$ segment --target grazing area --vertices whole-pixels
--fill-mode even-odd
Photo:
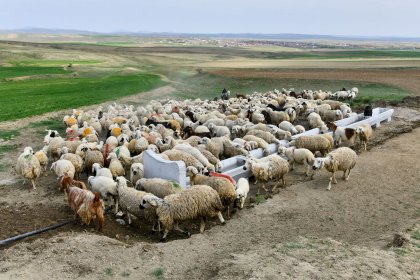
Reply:
[[[418,68],[396,68],[402,66],[420,66],[419,51],[392,47],[345,49],[312,49],[254,45],[222,47],[209,40],[206,46],[192,46],[190,41],[175,43],[172,38],[160,39],[103,36],[81,36],[76,39],[56,36],[54,42],[47,42],[35,36],[24,42],[0,43],[0,91],[0,215],[4,224],[0,229],[0,240],[69,220],[68,225],[0,247],[0,278],[30,278],[36,269],[38,278],[67,278],[218,279],[327,279],[341,277],[355,278],[416,279],[420,277],[419,172],[415,169],[420,153],[420,128]],[[147,162],[142,158],[146,150],[153,151],[159,158],[184,162],[192,186],[189,192],[173,180],[144,179]],[[391,122],[351,128],[338,125],[345,118],[368,118],[371,110],[378,106],[394,110]],[[224,161],[238,155],[251,177],[236,181],[225,172]],[[329,133],[303,138],[304,131]],[[255,60],[266,62],[268,67],[254,67]],[[47,168],[43,170],[42,153],[47,157]],[[388,70],[376,68],[386,60]],[[301,63],[311,65],[306,69],[300,68]],[[345,157],[336,155],[344,149]]]

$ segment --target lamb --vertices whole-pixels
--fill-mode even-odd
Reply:
[[[151,194],[146,192],[137,190],[133,188],[129,188],[127,185],[127,180],[123,177],[117,177],[116,180],[117,184],[116,185],[118,193],[118,205],[121,209],[127,213],[128,223],[131,224],[132,222],[130,215],[141,218],[145,218],[146,221],[153,223],[153,231],[155,231],[155,227],[157,223],[157,218],[155,209],[150,208],[145,211],[140,211],[139,205],[146,194]]]
[[[63,153],[61,157],[59,158],[62,159],[69,160],[73,165],[75,169],[75,170],[74,176],[77,181],[80,177],[80,175],[84,168],[84,164],[83,160],[79,155],[71,153],[68,153],[68,150],[65,146],[62,150]]]
[[[247,132],[247,135],[253,135],[258,137],[264,140],[268,143],[271,143],[280,144],[280,141],[276,139],[276,137],[271,134],[271,133],[259,130],[252,130]]]
[[[130,181],[134,186],[138,180],[144,177],[144,167],[142,163],[133,163],[130,168]]]
[[[315,158],[313,154],[310,150],[303,148],[298,149],[295,147],[288,147],[290,148],[283,147],[279,147],[278,150],[279,154],[283,154],[287,157],[288,161],[291,166],[291,170],[294,170],[294,166],[295,162],[302,164],[303,164],[307,167],[306,176],[309,176],[310,170],[312,165],[313,165]]]
[[[41,167],[40,163],[38,159],[33,153],[33,151],[31,147],[26,147],[23,153],[18,157],[16,166],[16,170],[17,174],[21,175],[26,179],[27,179],[31,180],[33,188],[33,190],[36,190],[36,181],[37,179],[40,175],[42,170]]]
[[[234,208],[239,204],[239,209],[243,209],[249,190],[249,183],[247,179],[245,178],[240,178],[237,183],[237,187],[235,191],[236,195],[236,198]]]
[[[229,129],[225,126],[216,126],[215,124],[211,123],[208,126],[210,133],[212,137],[221,137],[225,136],[229,138],[230,137],[230,133]]]
[[[279,128],[283,130],[288,131],[293,135],[297,134],[298,132],[292,123],[291,123],[287,121],[282,121],[278,126]]]
[[[177,193],[183,190],[183,187],[176,182],[158,178],[153,178],[145,179],[147,178],[143,178],[138,180],[135,184],[135,189],[142,191],[144,191],[152,194],[160,198],[163,198],[171,194]],[[187,167],[190,168],[196,168],[194,167]]]
[[[115,178],[119,176],[124,176],[125,174],[125,170],[122,164],[118,158],[116,154],[117,153],[111,152],[113,153],[110,153],[107,159],[108,160],[110,160],[109,168],[113,177]]]
[[[57,161],[52,163],[50,170],[54,170],[55,174],[57,175],[57,179],[60,179],[65,173],[68,174],[69,177],[73,179],[74,177],[75,172],[75,168],[71,161],[65,159],[61,159]]]
[[[264,140],[256,136],[252,135],[247,135],[243,137],[244,140],[249,141],[254,141],[258,143],[258,147],[263,149],[264,151],[264,153],[266,156],[269,152],[269,144]]]
[[[219,177],[211,177],[200,174],[196,168],[192,167],[187,167],[187,174],[190,178],[191,185],[207,185],[211,187],[216,190],[219,196],[223,206],[227,208],[227,216],[230,220],[230,206],[236,198],[235,187],[227,178]]]
[[[35,158],[36,156],[41,166],[43,171],[46,171],[47,169],[49,159],[48,158],[48,146],[44,146],[43,148],[35,153]]]
[[[360,142],[364,145],[364,149],[366,152],[367,148],[367,143],[372,137],[373,131],[371,125],[366,123],[367,124],[363,124],[356,128],[356,132],[359,137]]]
[[[98,231],[102,231],[104,224],[104,202],[100,197],[100,193],[92,193],[91,191],[78,188],[74,186],[69,186],[67,189],[67,198],[68,204],[75,214],[80,216],[81,219],[84,224],[89,225],[94,218],[98,219]]]
[[[113,197],[115,208],[115,215],[118,211],[118,203],[117,198],[118,192],[117,187],[117,183],[111,178],[106,177],[102,176],[90,176],[88,179],[88,183],[91,187],[92,192],[99,192],[104,200],[107,201],[109,196]]]
[[[343,171],[343,179],[347,181],[349,178],[352,169],[355,165],[358,157],[356,153],[351,149],[347,147],[341,147],[329,153],[326,157],[322,158],[316,158],[313,165],[313,170],[318,170],[324,167],[330,172],[333,173],[329,180],[329,184],[327,190],[331,190],[331,180],[334,184],[338,184],[335,175],[336,171]],[[346,174],[347,170],[348,172],[347,177]]]
[[[99,163],[94,163],[92,166],[92,172],[94,175],[95,176],[104,176],[112,179],[113,177],[111,171],[107,168],[102,167]]]
[[[245,162],[244,170],[250,170],[255,177],[256,180],[254,184],[257,184],[258,181],[263,181],[262,188],[266,191],[265,185],[267,181],[275,179],[281,181],[273,186],[272,192],[274,192],[281,183],[284,187],[286,185],[285,176],[289,171],[289,166],[288,162],[277,155],[274,154],[269,156],[259,159],[252,157],[248,157]],[[259,186],[257,193],[258,195],[260,192],[260,188]]]
[[[329,152],[332,147],[328,139],[320,135],[308,136],[303,135],[303,136],[298,137],[297,139],[290,142],[290,145],[294,146],[297,148],[305,148],[309,150],[314,153],[318,151],[323,155],[324,155]]]
[[[64,139],[58,136],[59,137],[55,137],[50,140],[49,145],[48,151],[53,159],[53,161],[57,160],[60,156],[60,154],[61,148],[64,142]]]
[[[211,138],[211,139],[207,137],[203,137],[200,142],[200,144],[204,144],[207,150],[213,154],[216,158],[220,159],[220,156],[224,153],[223,146],[224,138],[219,137],[215,138]]]
[[[317,113],[315,112],[313,112],[309,114],[307,118],[308,119],[310,128],[320,128],[326,124],[322,121],[322,120],[321,116]]]
[[[59,136],[59,132],[55,130],[45,130],[47,131],[47,135],[45,135],[43,143],[47,145],[48,145],[51,139],[57,136]]]
[[[190,236],[190,233],[182,230],[178,227],[178,222],[191,219],[201,218],[200,233],[204,233],[205,224],[203,218],[208,217],[213,217],[217,216],[222,224],[226,224],[220,211],[224,209],[219,196],[215,190],[208,186],[202,185],[197,185],[179,193],[173,194],[161,199],[153,195],[145,195],[139,207],[142,209],[155,208],[159,220],[162,224],[164,228],[164,233],[161,242],[165,242],[169,231],[174,228],[178,231]]]

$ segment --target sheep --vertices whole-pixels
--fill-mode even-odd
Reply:
[[[36,181],[37,179],[40,175],[42,170],[41,167],[40,163],[38,159],[33,153],[33,151],[31,147],[25,147],[24,152],[18,157],[16,166],[16,170],[17,174],[21,175],[26,179],[27,179],[31,180],[32,184],[33,190],[36,190]]]
[[[187,167],[187,176],[189,176],[191,185],[207,185],[211,187],[216,190],[219,196],[223,206],[227,208],[227,218],[230,219],[230,206],[236,198],[235,187],[232,182],[225,178],[221,177],[211,177],[199,174],[198,170],[194,167]]]
[[[243,209],[249,190],[249,183],[247,179],[245,178],[240,178],[237,183],[237,187],[235,191],[236,195],[236,201],[235,199],[234,209],[236,205],[237,206],[240,208],[238,209]]]
[[[88,177],[89,173],[88,174],[89,170],[92,170],[92,165],[95,163],[97,163],[101,165],[102,166],[104,166],[104,157],[100,151],[94,150],[90,150],[88,149],[85,154],[84,160],[85,162],[86,174]]]
[[[272,123],[272,124],[277,125],[278,125],[283,121],[290,121],[290,117],[286,112],[282,111],[274,111],[270,108],[267,108],[268,113],[269,112]]]
[[[113,177],[115,178],[119,176],[124,176],[125,174],[125,170],[122,164],[118,158],[116,154],[116,153],[113,152],[108,155],[107,160],[110,160],[109,168],[111,172]]]
[[[258,147],[263,149],[265,155],[267,155],[269,152],[269,144],[264,140],[256,136],[252,135],[247,135],[243,137],[244,140],[249,141],[254,141],[258,143]]]
[[[201,154],[201,153],[197,148],[193,147],[187,143],[182,143],[184,144],[177,144],[173,149],[183,151],[190,154],[199,160],[203,165],[205,167],[210,171],[214,171],[215,169],[214,165],[213,165],[208,161],[206,157]]]
[[[367,124],[363,124],[356,128],[356,132],[358,136],[361,143],[362,144],[364,145],[364,149],[366,152],[367,148],[367,141],[371,139],[373,132],[371,125],[366,123]]]
[[[293,124],[288,121],[282,121],[278,126],[279,128],[283,130],[288,131],[293,135],[297,134],[298,132],[294,126],[293,125]]]
[[[247,135],[253,135],[258,137],[264,140],[268,143],[272,143],[279,144],[280,142],[276,137],[271,134],[271,133],[259,130],[252,130],[247,132]]]
[[[204,233],[205,224],[203,218],[208,217],[213,217],[217,216],[222,224],[226,224],[221,212],[223,206],[217,192],[209,186],[201,185],[197,185],[178,193],[167,196],[163,199],[161,199],[153,195],[145,195],[140,205],[139,204],[140,209],[155,208],[159,220],[162,224],[164,228],[164,234],[160,241],[165,243],[168,232],[174,228],[190,237],[190,233],[182,230],[178,227],[178,222],[201,217],[200,233]]]
[[[306,131],[304,127],[301,125],[296,125],[295,128],[297,130],[297,134],[298,134],[302,133]]]
[[[211,151],[206,150],[204,145],[201,145],[197,146],[197,148],[208,160],[211,164],[215,165],[221,161],[210,152]]]
[[[74,176],[76,180],[79,180],[81,174],[84,168],[84,164],[83,160],[79,155],[71,153],[68,153],[68,150],[65,146],[62,151],[63,152],[64,152],[60,158],[60,159],[65,160],[69,160],[73,165],[75,169],[75,171]]]
[[[112,179],[113,177],[111,171],[107,168],[102,167],[99,163],[93,163],[92,168],[92,172],[94,175],[95,176],[104,176]]]
[[[45,135],[43,143],[46,145],[48,145],[51,139],[57,136],[59,136],[59,132],[55,130],[45,130],[47,131],[47,135]]]
[[[116,147],[113,151],[117,156],[118,159],[122,162],[124,166],[128,166],[130,163],[130,159],[131,157],[130,152],[127,147],[123,145],[123,146]]]
[[[328,139],[320,135],[309,136],[303,135],[290,142],[290,145],[294,146],[297,148],[305,148],[309,150],[314,153],[318,151],[323,155],[324,155],[329,152],[332,147]]]
[[[229,138],[230,137],[230,133],[229,129],[225,126],[216,126],[215,124],[211,123],[210,123],[208,127],[210,131],[212,137],[221,137],[225,136]]]
[[[44,146],[43,148],[35,153],[35,155],[37,158],[41,166],[43,171],[46,171],[47,169],[49,159],[48,158],[48,146]]]
[[[335,146],[339,146],[343,140],[347,145],[352,146],[354,145],[357,134],[355,129],[351,128],[345,128],[337,125],[331,122],[326,125],[333,131],[333,135]]]
[[[232,141],[228,139],[224,139],[226,140],[223,143],[223,149],[224,151],[223,156],[226,158],[228,158],[239,155],[248,155],[249,153],[250,152],[239,144]],[[254,143],[256,143],[255,140]]]
[[[193,166],[197,168],[197,169],[201,171],[205,169],[202,163],[197,159],[193,156],[187,152],[182,151],[173,149],[174,150],[169,150],[162,153],[162,155],[164,155],[168,157],[170,161],[176,161],[180,160],[184,162],[187,167],[189,166]]]
[[[308,115],[307,119],[309,122],[309,127],[312,128],[319,128],[326,124],[323,122],[321,117],[318,113],[314,112],[313,112]]]
[[[115,215],[118,211],[118,202],[117,198],[118,194],[117,183],[111,178],[110,178],[103,176],[90,176],[88,179],[88,183],[91,187],[92,192],[99,192],[104,200],[105,201],[107,201],[109,196],[113,198],[115,209]]]
[[[289,163],[278,155],[274,154],[269,156],[259,159],[252,157],[248,157],[245,162],[243,169],[246,170],[250,170],[255,177],[255,185],[259,181],[263,181],[262,187],[266,192],[265,184],[267,181],[275,179],[280,181],[273,187],[272,192],[276,190],[278,185],[282,184],[284,186],[286,185],[285,176],[289,171]],[[261,193],[260,192],[260,185],[258,188],[257,194]]]
[[[203,137],[200,142],[200,144],[204,144],[207,150],[213,154],[216,158],[220,159],[220,157],[224,152],[223,147],[223,143],[225,139],[220,137],[214,138]]]
[[[79,140],[67,140],[62,143],[61,148],[62,150],[65,146],[68,150],[68,152],[72,153],[76,153],[77,147],[83,142]]]
[[[75,174],[75,168],[71,161],[64,159],[60,159],[59,161],[53,162],[50,168],[50,170],[54,170],[55,174],[57,175],[57,179],[60,179],[66,173],[67,173],[69,177],[73,179]]]
[[[155,209],[150,208],[145,211],[140,211],[139,205],[146,194],[151,194],[146,192],[137,190],[133,188],[129,188],[127,185],[127,180],[123,177],[116,177],[116,186],[118,194],[117,205],[122,211],[126,212],[128,220],[128,224],[132,224],[131,215],[136,217],[143,218],[147,221],[153,223],[153,231],[155,231],[155,227],[157,222],[157,218]]]
[[[322,118],[323,116],[324,121],[329,122],[331,122],[343,119],[343,114],[339,109],[337,110],[327,110],[322,113]]]
[[[134,186],[138,180],[144,177],[144,167],[142,163],[133,163],[130,168],[130,181]]]
[[[135,185],[135,189],[142,191],[144,191],[152,194],[160,198],[164,198],[168,195],[173,194],[179,192],[183,190],[183,187],[176,182],[159,178],[143,178],[136,181]],[[196,168],[194,167],[187,167],[190,168]]]
[[[331,180],[334,184],[338,184],[335,175],[336,171],[343,171],[343,179],[347,181],[349,178],[352,169],[355,165],[358,157],[356,153],[351,149],[347,147],[341,147],[329,153],[326,157],[322,158],[316,158],[313,165],[313,170],[318,170],[324,167],[330,172],[333,173],[329,180],[329,184],[328,185],[327,190],[331,190]],[[347,170],[348,172],[347,177],[346,174]]]
[[[60,157],[60,154],[61,148],[64,142],[64,139],[59,136],[51,139],[48,146],[49,146],[48,151],[54,162],[56,160]]]
[[[283,154],[287,157],[288,161],[291,166],[291,170],[294,170],[294,166],[295,162],[302,164],[304,164],[307,168],[306,174],[304,175],[309,176],[310,170],[314,162],[315,158],[313,154],[310,150],[304,148],[288,147],[290,148],[283,147],[279,147],[278,149],[278,153]]]

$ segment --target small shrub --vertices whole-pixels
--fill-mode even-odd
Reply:
[[[105,271],[106,275],[111,276],[115,275],[114,274],[114,272],[112,268],[109,267],[105,269]]]
[[[164,279],[164,277],[165,269],[162,267],[158,267],[160,268],[155,268],[157,269],[153,270],[152,275],[156,277],[158,279]]]
[[[255,198],[255,202],[257,205],[265,202],[266,200],[264,196],[262,195],[257,195]]]

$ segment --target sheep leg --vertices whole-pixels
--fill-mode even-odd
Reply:
[[[217,214],[218,217],[222,225],[224,225],[226,223],[223,217],[221,212],[219,211]]]
[[[187,231],[185,231],[180,228],[179,227],[179,226],[177,222],[174,226],[174,228],[175,230],[180,232],[189,237],[191,236],[191,233]],[[200,228],[200,233],[201,231],[201,226]]]
[[[36,190],[35,181],[33,178],[31,181],[32,182],[33,190]]]
[[[203,218],[201,218],[200,227],[200,233],[203,233],[205,228],[205,223]]]
[[[160,238],[160,242],[165,242],[168,240],[166,238],[169,231],[169,230],[165,228],[164,233],[161,239]]]
[[[119,213],[118,212],[118,200],[114,195],[113,199],[114,199],[115,210],[115,214]]]
[[[230,213],[230,205],[228,205],[227,208],[227,219],[230,219],[231,218]]]
[[[336,175],[334,171],[332,176],[333,180],[333,183],[336,184],[337,184],[336,176],[334,175]]]
[[[266,189],[265,184],[263,184],[262,187],[266,192],[268,192],[267,187]]]
[[[348,181],[349,180],[350,172],[351,174],[351,169],[349,169],[348,171],[347,178],[346,176],[345,181]]]
[[[128,219],[128,223],[130,226],[132,222],[130,213],[128,212],[126,212],[126,214]]]
[[[294,167],[295,161],[292,161],[291,166],[291,170],[294,170]]]
[[[367,149],[367,142],[364,142],[364,151],[368,150]]]
[[[327,190],[331,190],[331,185],[332,177],[330,177],[329,182],[327,189]]]

